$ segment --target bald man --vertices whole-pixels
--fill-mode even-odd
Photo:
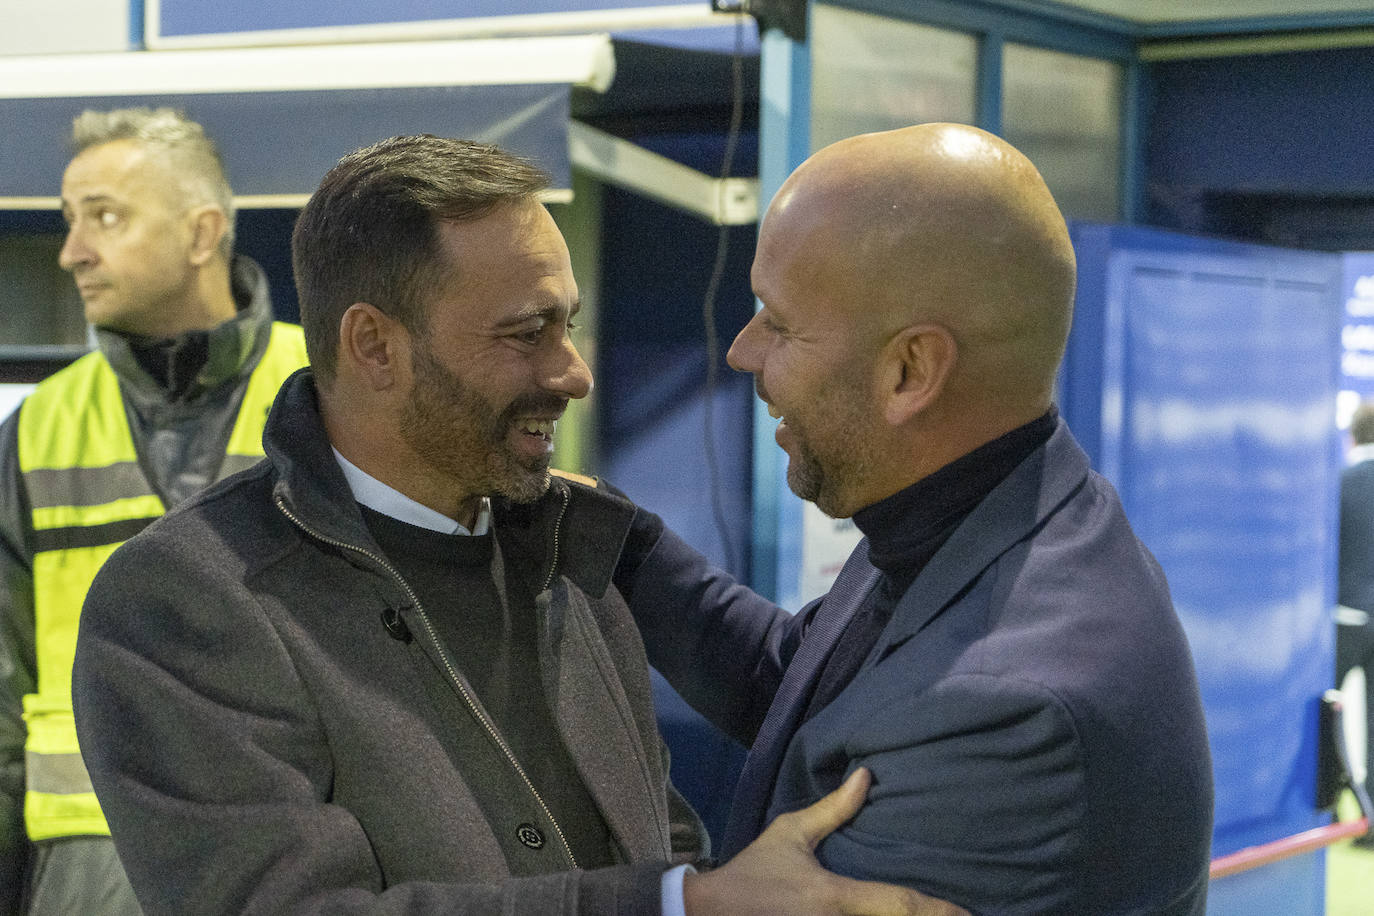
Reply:
[[[1036,169],[1017,150],[990,134],[962,125],[932,124],[844,140],[813,155],[781,187],[762,224],[752,281],[763,307],[733,342],[730,365],[751,373],[778,426],[790,488],[833,517],[852,517],[865,536],[829,594],[787,620],[737,599],[737,587],[689,556],[672,534],[639,526],[639,541],[652,544],[632,586],[641,625],[652,661],[697,708],[752,747],[721,853],[728,859],[778,815],[812,803],[860,766],[874,774],[869,800],[855,820],[823,841],[816,854],[841,874],[906,884],[979,913],[1202,914],[1205,908],[1212,804],[1209,752],[1191,657],[1159,565],[1132,532],[1113,487],[1094,472],[1051,401],[1070,323],[1076,266],[1064,220]],[[688,881],[687,900],[712,889]]]

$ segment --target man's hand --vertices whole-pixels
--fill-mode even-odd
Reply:
[[[903,887],[842,877],[822,869],[814,854],[815,847],[827,835],[851,819],[861,807],[871,781],[871,774],[863,768],[856,770],[841,787],[805,809],[777,817],[762,835],[723,866],[707,873],[685,875],[684,899],[687,916],[857,916],[968,916],[967,911]]]

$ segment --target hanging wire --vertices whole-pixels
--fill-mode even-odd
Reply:
[[[714,424],[714,398],[717,385],[720,359],[720,347],[716,325],[716,304],[729,253],[729,226],[723,223],[719,226],[715,260],[702,305],[702,316],[705,332],[707,362],[703,422],[704,444],[714,524],[721,542],[726,568],[738,575],[744,575],[741,556],[737,556],[725,513],[723,488],[717,454]],[[732,107],[723,155],[720,176],[722,180],[730,177],[741,131],[743,107],[743,67],[744,17],[739,17],[735,24],[735,45],[732,57]]]

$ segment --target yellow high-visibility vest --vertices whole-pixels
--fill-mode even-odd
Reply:
[[[79,752],[72,710],[71,682],[80,611],[91,582],[106,559],[124,541],[162,515],[166,509],[139,466],[116,375],[102,354],[90,353],[41,383],[21,404],[18,425],[19,464],[30,503],[35,541],[33,572],[37,691],[22,698],[27,733],[25,819],[28,836],[35,841],[70,836],[110,834]],[[297,326],[274,322],[267,349],[251,375],[227,447],[219,479],[251,466],[263,457],[261,440],[267,414],[284,378],[306,363],[303,331]]]

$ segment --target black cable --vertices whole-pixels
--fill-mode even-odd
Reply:
[[[719,466],[715,448],[714,417],[714,399],[720,360],[720,350],[716,324],[716,303],[728,256],[730,227],[723,222],[719,227],[715,260],[702,305],[702,316],[705,330],[707,363],[704,411],[704,443],[714,523],[721,541],[726,568],[741,577],[747,573],[737,563],[737,558],[726,520]],[[741,130],[743,106],[743,55],[744,17],[738,17],[735,27],[735,46],[732,58],[732,108],[723,156],[720,176],[722,180],[730,177]]]

